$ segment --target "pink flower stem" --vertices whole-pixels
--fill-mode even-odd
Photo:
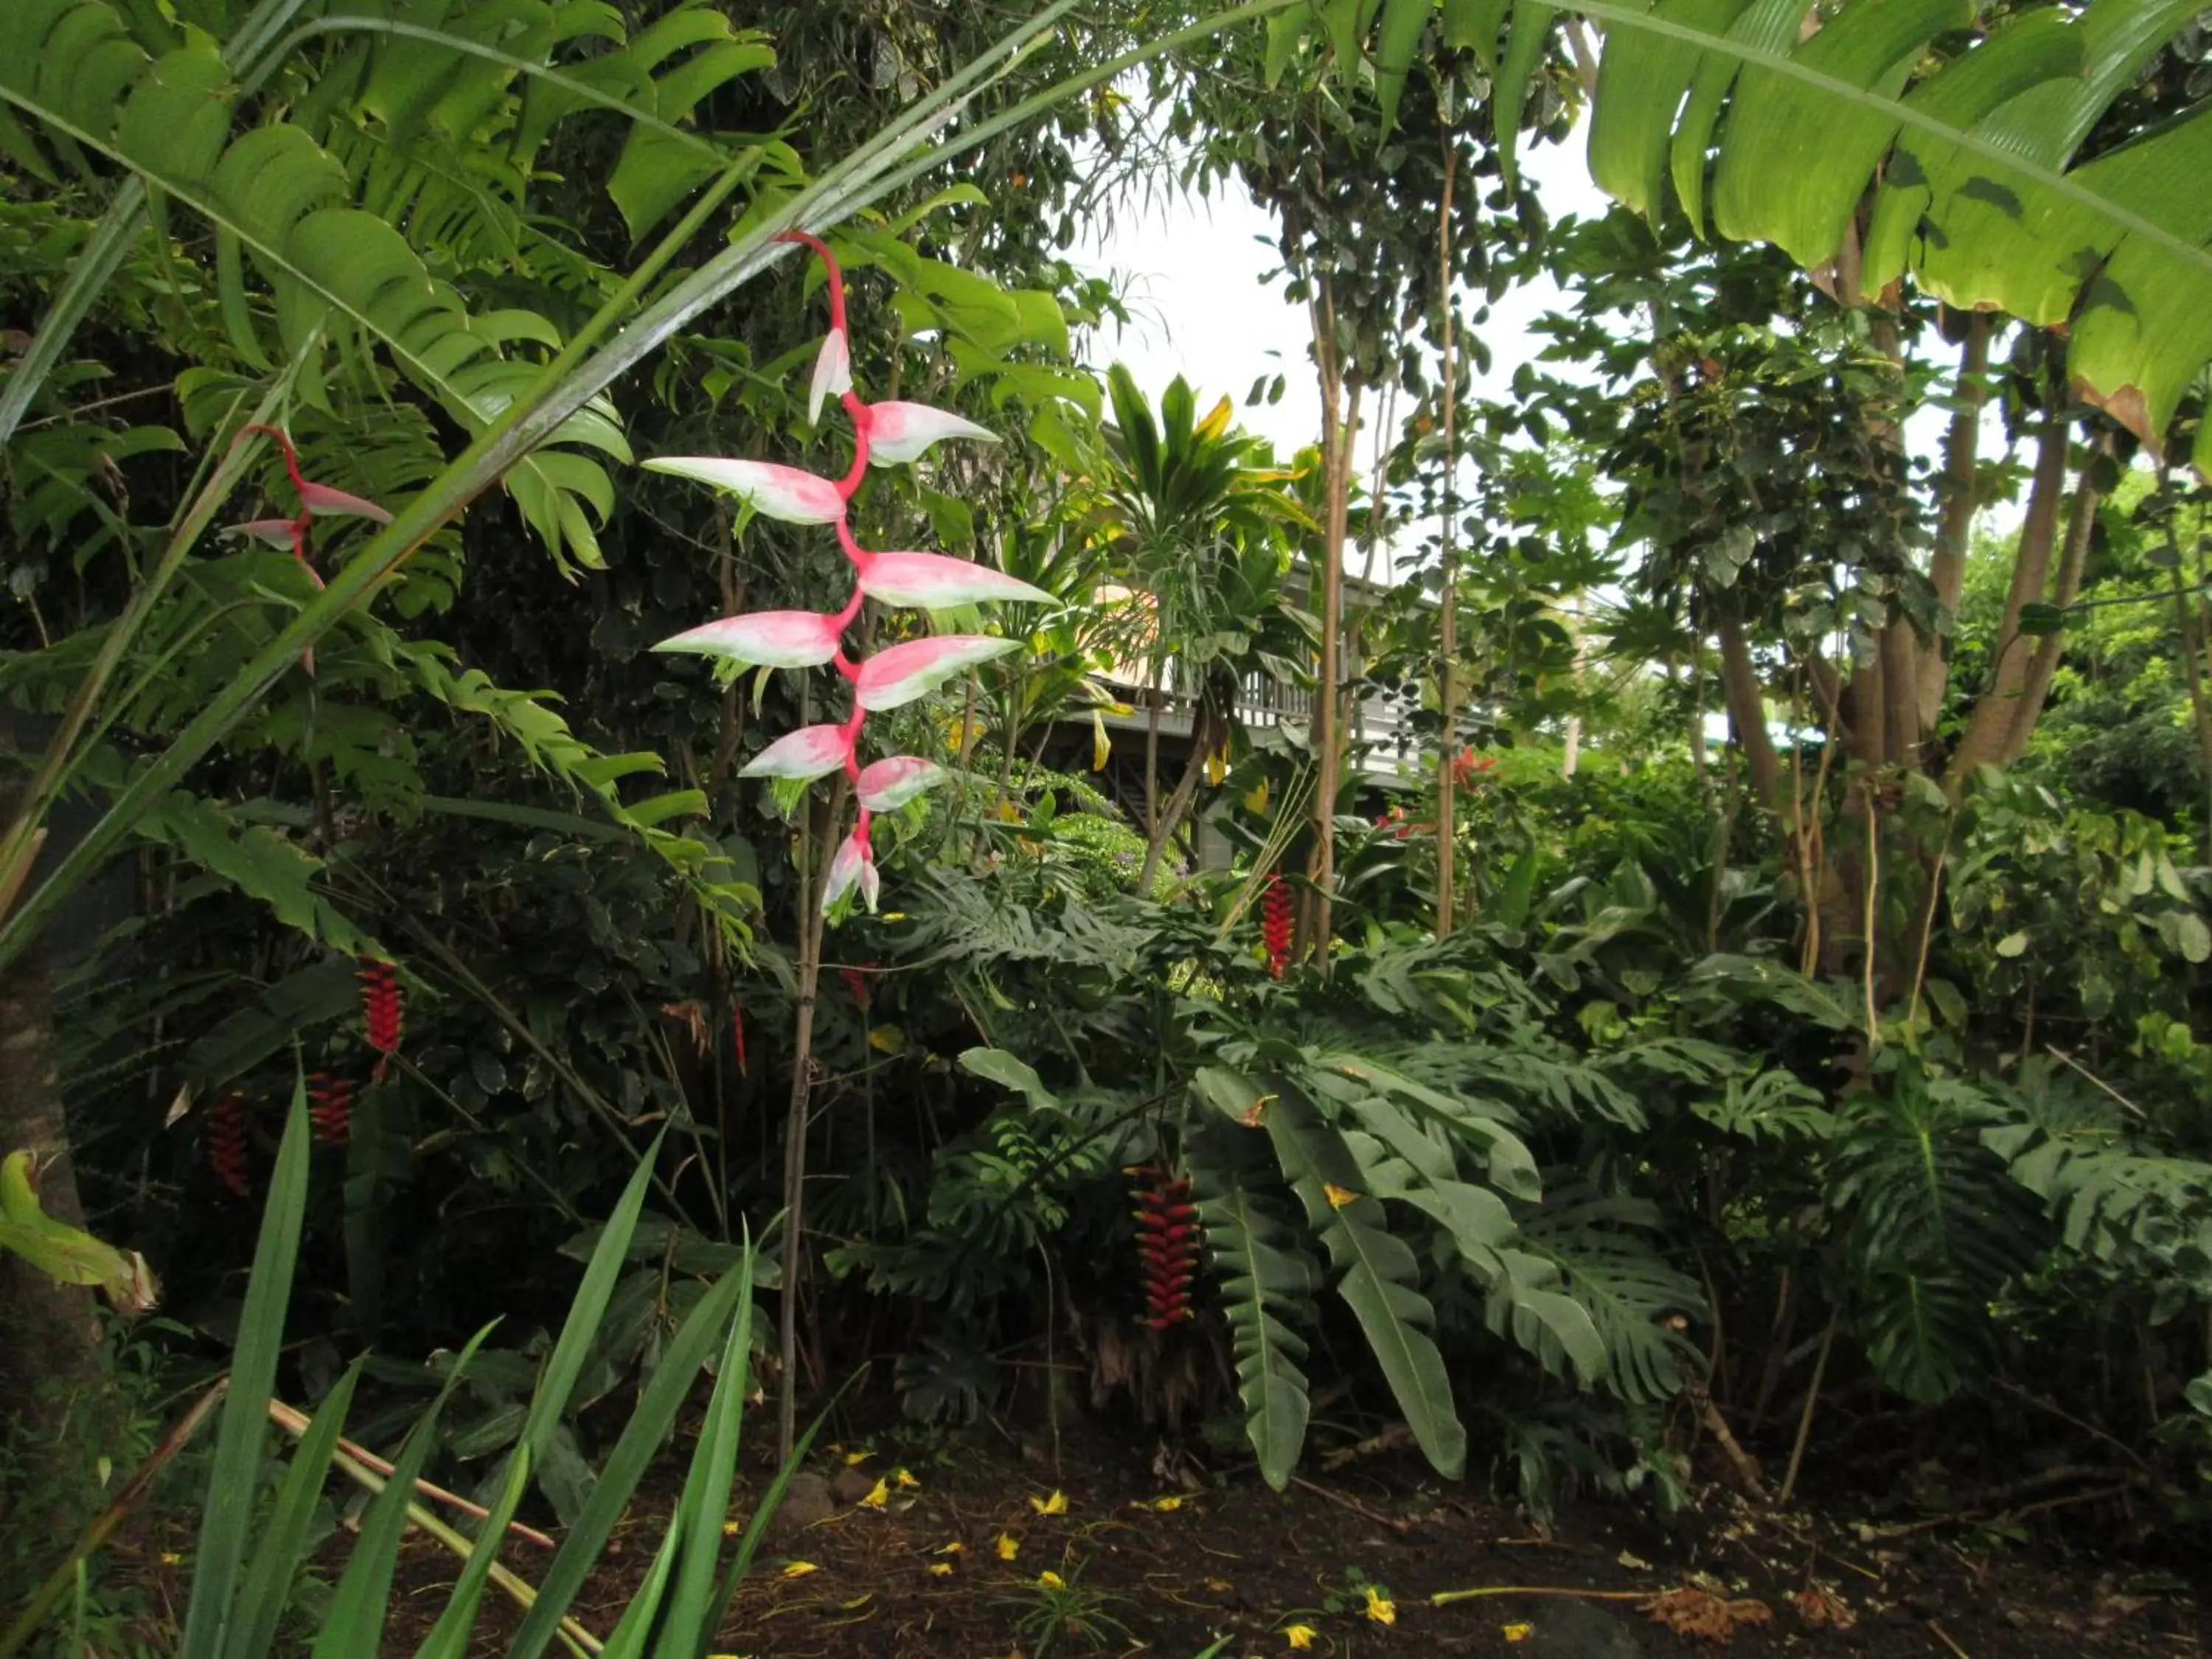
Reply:
[[[831,326],[838,331],[847,327],[844,284],[841,268],[827,245],[820,239],[806,232],[790,230],[780,234],[775,240],[806,247],[820,260],[823,267],[829,292]]]

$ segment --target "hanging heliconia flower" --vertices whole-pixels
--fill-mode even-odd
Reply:
[[[1262,900],[1262,932],[1270,973],[1277,979],[1282,978],[1291,955],[1294,933],[1294,905],[1291,890],[1277,872],[1269,872]]]
[[[1154,1166],[1139,1166],[1126,1171],[1135,1181],[1135,1216],[1146,1310],[1146,1325],[1162,1331],[1190,1316],[1190,1291],[1198,1261],[1200,1233],[1197,1209],[1190,1200],[1191,1184],[1188,1177],[1176,1177]]]
[[[349,1080],[319,1071],[309,1076],[307,1085],[310,1118],[315,1138],[325,1144],[343,1145],[349,1139],[350,1120],[355,1097],[354,1085]]]
[[[392,963],[366,957],[361,960],[358,974],[368,1042],[380,1056],[374,1077],[380,1081],[391,1059],[399,1049],[404,1022],[404,995]]]
[[[865,403],[853,389],[843,279],[837,262],[823,241],[803,232],[787,232],[779,240],[805,246],[823,263],[827,285],[831,327],[816,362],[810,389],[810,420],[818,420],[824,402],[836,398],[853,423],[855,453],[845,475],[836,481],[784,465],[724,458],[664,458],[646,461],[647,468],[696,479],[737,495],[761,514],[783,522],[833,526],[854,574],[854,588],[837,612],[767,611],[723,617],[664,641],[655,649],[707,655],[738,665],[802,669],[831,665],[853,688],[852,712],[845,720],[803,727],[768,745],[743,769],[743,774],[806,782],[841,769],[854,782],[858,822],[832,856],[823,896],[825,910],[856,892],[873,910],[879,889],[870,834],[873,815],[895,809],[943,778],[942,769],[919,757],[884,757],[863,768],[857,757],[859,732],[867,714],[894,708],[922,696],[951,677],[1016,648],[1014,639],[955,635],[919,639],[856,659],[844,652],[843,635],[868,597],[885,605],[939,611],[991,601],[1053,602],[1051,595],[1002,572],[961,559],[923,552],[867,550],[857,545],[847,510],[869,466],[910,463],[940,439],[997,440],[988,430],[945,411],[905,402]]]
[[[295,447],[287,433],[276,427],[257,422],[242,427],[233,444],[252,434],[268,437],[278,446],[299,508],[292,517],[254,520],[228,526],[224,533],[252,537],[279,548],[289,548],[317,590],[326,586],[309,559],[309,532],[315,517],[356,516],[389,525],[392,514],[374,502],[304,477]],[[313,671],[313,650],[302,653],[302,662],[311,675]]]
[[[244,1197],[247,1191],[247,1137],[245,1095],[234,1091],[217,1099],[208,1109],[205,1134],[210,1168],[224,1187],[236,1196]]]

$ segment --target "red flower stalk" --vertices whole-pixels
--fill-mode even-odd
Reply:
[[[349,1139],[349,1122],[356,1094],[351,1081],[318,1071],[307,1079],[310,1117],[316,1139],[326,1144],[343,1145]]]
[[[1294,932],[1294,906],[1291,890],[1278,872],[1269,872],[1262,902],[1262,928],[1270,972],[1277,979],[1282,978],[1291,955]]]
[[[831,666],[852,688],[848,718],[800,728],[769,744],[745,765],[741,775],[809,781],[842,769],[852,781],[859,806],[856,824],[830,860],[822,896],[825,911],[855,893],[873,909],[880,886],[870,836],[873,814],[897,808],[944,776],[942,769],[918,757],[889,757],[862,767],[856,749],[866,714],[912,702],[954,675],[1018,647],[1018,640],[957,634],[912,639],[857,659],[844,650],[843,636],[868,597],[887,605],[943,611],[987,601],[1051,602],[1054,596],[994,568],[938,554],[864,550],[853,534],[848,510],[870,466],[909,463],[944,438],[996,441],[988,430],[942,410],[895,400],[868,403],[853,387],[843,275],[828,246],[816,237],[793,229],[777,240],[805,246],[820,262],[826,278],[830,326],[815,365],[809,396],[810,422],[833,400],[848,417],[854,442],[849,467],[836,479],[777,464],[718,457],[669,457],[647,461],[647,468],[693,478],[736,495],[766,518],[832,528],[852,568],[854,585],[847,601],[836,612],[768,611],[724,617],[662,641],[655,649],[703,654],[735,665],[800,669]]]
[[[404,995],[392,963],[376,958],[362,957],[358,972],[368,1042],[380,1056],[396,1054],[400,1044],[404,1022]]]
[[[1139,1249],[1146,1308],[1146,1325],[1159,1331],[1190,1316],[1190,1289],[1196,1270],[1200,1231],[1196,1207],[1189,1200],[1191,1184],[1188,1177],[1173,1177],[1155,1166],[1139,1166],[1127,1172],[1134,1178]]]
[[[210,1166],[216,1176],[234,1195],[243,1197],[247,1194],[247,1137],[244,1094],[234,1091],[219,1098],[210,1107],[204,1132]]]

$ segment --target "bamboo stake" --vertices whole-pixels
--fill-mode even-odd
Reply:
[[[416,1479],[413,1485],[420,1494],[442,1503],[481,1522],[489,1520],[489,1510],[427,1480]],[[309,1417],[272,1396],[266,1404],[270,1419],[295,1437],[305,1435],[310,1425]],[[396,1473],[392,1464],[342,1436],[335,1443],[347,1455],[388,1480]],[[507,1532],[549,1550],[558,1547],[556,1540],[518,1521],[509,1522]]]
[[[1451,221],[1456,159],[1455,136],[1447,131],[1439,217],[1440,302],[1443,307],[1443,378],[1441,416],[1444,455],[1441,536],[1442,563],[1439,624],[1440,724],[1437,825],[1437,858],[1436,934],[1441,940],[1453,927],[1455,864],[1455,781],[1453,754],[1456,745],[1456,605],[1457,551],[1455,541],[1456,503],[1455,308],[1452,294]]]

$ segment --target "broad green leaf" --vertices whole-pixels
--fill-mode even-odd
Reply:
[[[1023,1094],[1033,1107],[1048,1109],[1060,1104],[1052,1092],[1045,1086],[1036,1070],[1014,1055],[1002,1049],[979,1047],[967,1049],[958,1056],[963,1070]]]
[[[1263,1478],[1278,1491],[1286,1486],[1304,1445],[1310,1411],[1306,1378],[1299,1365],[1308,1352],[1290,1322],[1307,1315],[1317,1274],[1289,1229],[1252,1187],[1234,1156],[1218,1157],[1213,1136],[1195,1137],[1188,1150],[1197,1200],[1228,1323],[1248,1430]]]

